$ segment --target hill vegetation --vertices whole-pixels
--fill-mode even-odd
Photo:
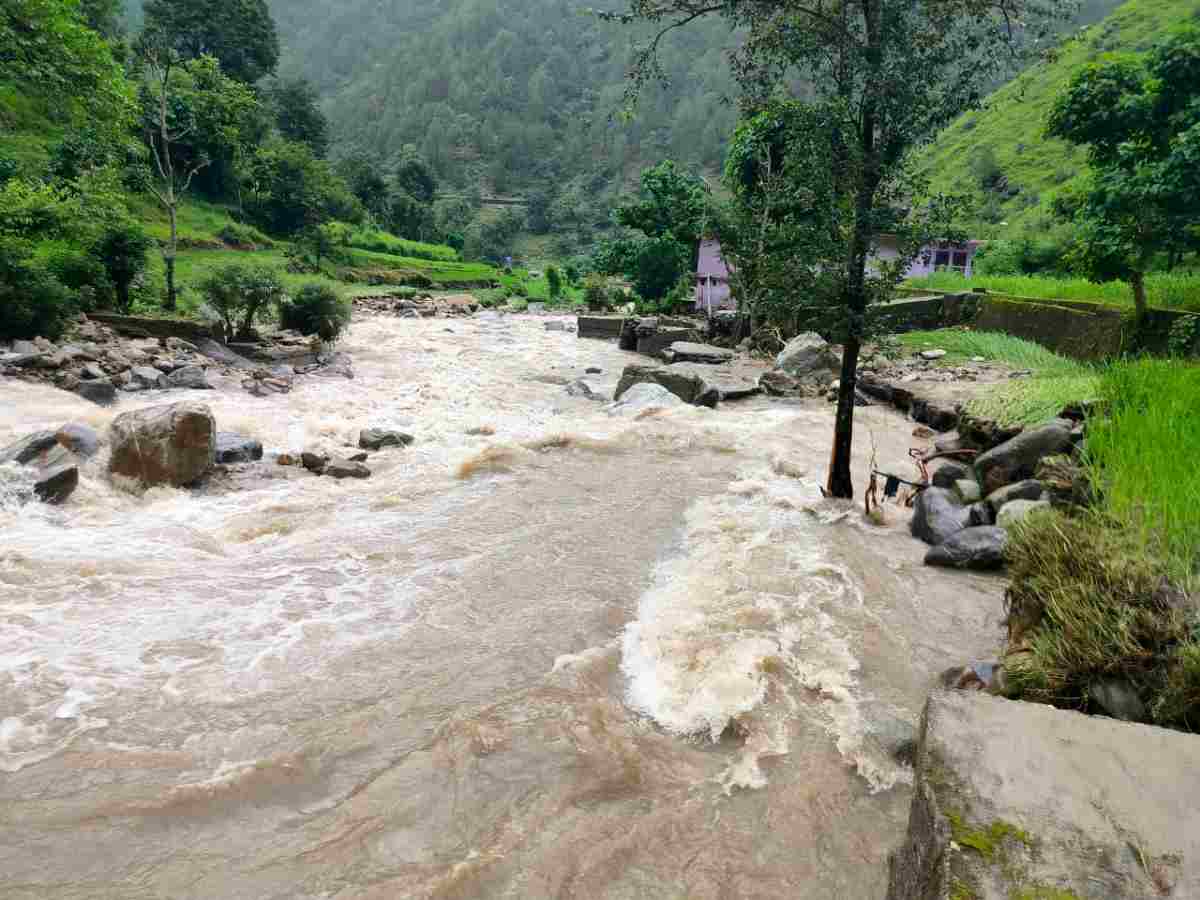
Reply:
[[[1043,236],[1063,229],[1053,214],[1054,199],[1078,185],[1086,170],[1087,156],[1082,149],[1046,135],[1047,120],[1053,103],[1081,66],[1115,52],[1146,52],[1173,27],[1200,19],[1200,0],[1127,0],[1101,22],[1084,27],[1032,67],[995,92],[981,110],[967,113],[943,131],[921,156],[922,169],[930,176],[934,190],[970,195],[975,205],[966,222],[972,237],[990,239],[1031,235]],[[1086,22],[1117,4],[1090,4],[1084,12]]]

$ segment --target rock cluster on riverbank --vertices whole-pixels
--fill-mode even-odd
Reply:
[[[1060,417],[1033,428],[1025,429],[999,443],[972,445],[972,438],[963,436],[938,443],[938,449],[969,458],[969,462],[944,461],[934,472],[929,487],[917,494],[910,527],[913,535],[933,546],[924,559],[927,564],[985,570],[1003,567],[1006,531],[1039,509],[1083,503],[1087,500],[1086,478],[1077,461],[1084,435],[1081,423]],[[967,435],[987,431],[984,422],[962,428]]]
[[[411,296],[391,294],[357,297],[353,299],[355,311],[376,315],[392,315],[402,318],[462,317],[472,315],[482,308],[478,300],[471,294],[435,295],[431,293],[419,293]]]

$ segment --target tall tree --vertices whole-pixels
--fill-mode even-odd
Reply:
[[[149,38],[156,46],[170,48],[186,60],[208,55],[216,58],[227,75],[245,83],[253,83],[275,71],[279,57],[279,44],[274,21],[264,0],[147,0],[144,7],[145,30],[142,39]]]
[[[317,157],[324,158],[328,150],[328,122],[318,103],[318,93],[306,79],[277,80],[267,91],[275,113],[277,128],[285,139],[307,144]]]
[[[1011,64],[1014,54],[1046,34],[1053,14],[1069,12],[1070,3],[1047,0],[685,0],[631,0],[625,12],[605,16],[625,23],[648,22],[657,26],[653,37],[638,50],[631,75],[629,99],[634,100],[644,85],[665,75],[656,53],[666,34],[705,16],[721,16],[745,38],[732,55],[732,67],[742,87],[744,107],[755,112],[782,88],[800,79],[809,87],[798,102],[812,108],[829,125],[822,134],[829,143],[827,174],[831,187],[821,218],[836,225],[841,253],[823,263],[839,276],[835,296],[844,351],[827,493],[835,497],[853,497],[851,458],[857,365],[866,330],[868,304],[887,297],[887,283],[867,267],[882,234],[898,226],[913,178],[908,153],[967,108],[979,102],[992,77]]]
[[[1070,259],[1089,278],[1099,282],[1121,280],[1130,285],[1139,324],[1144,324],[1147,312],[1145,277],[1158,254],[1178,255],[1200,247],[1200,27],[1184,26],[1144,57],[1119,56],[1091,64],[1078,71],[1050,112],[1048,133],[1087,147],[1093,177],[1082,196],[1059,205],[1061,213],[1076,223],[1076,244]]]
[[[167,284],[166,309],[175,310],[177,303],[175,268],[178,244],[177,222],[179,206],[196,176],[213,162],[205,146],[219,138],[223,145],[238,146],[239,140],[238,125],[258,102],[248,88],[224,76],[214,58],[205,57],[182,64],[174,51],[143,42],[140,47],[144,78],[142,88],[142,119],[144,138],[151,152],[153,175],[149,188],[168,216],[169,236],[163,252]],[[206,143],[197,143],[196,136],[203,136]]]

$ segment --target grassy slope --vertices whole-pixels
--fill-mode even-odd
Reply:
[[[974,237],[994,238],[1049,226],[1048,202],[1065,183],[1078,176],[1084,165],[1084,155],[1061,141],[1044,138],[1045,121],[1053,101],[1079,66],[1112,51],[1145,51],[1171,27],[1200,17],[1200,0],[1130,0],[1103,21],[1084,30],[1058,50],[1055,59],[1033,67],[996,92],[983,110],[967,113],[942,132],[921,157],[921,164],[931,177],[934,190],[968,192],[982,200],[984,196],[972,172],[972,162],[981,147],[992,147],[999,166],[1012,184],[1021,187],[1021,194],[1003,204],[1005,227],[977,218],[970,223]]]

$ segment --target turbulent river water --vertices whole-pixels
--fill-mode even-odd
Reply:
[[[937,671],[995,651],[1002,584],[992,577],[927,570],[897,508],[883,526],[865,523],[860,508],[820,498],[833,415],[824,403],[766,401],[617,415],[561,386],[596,365],[593,386],[610,389],[631,353],[543,328],[543,319],[489,315],[463,320],[363,319],[345,339],[358,377],[302,380],[288,397],[250,398],[231,382],[206,396],[221,428],[257,436],[271,453],[323,442],[338,447],[372,424],[414,433],[415,446],[372,456],[373,478],[349,484],[272,466],[234,492],[121,491],[105,480],[103,457],[88,463],[74,497],[62,508],[0,503],[0,897],[34,898],[881,898],[888,855],[905,827],[912,772],[892,759],[874,735],[897,721],[915,722]],[[0,445],[38,428],[80,420],[102,429],[115,413],[53,389],[0,380]],[[859,410],[855,473],[861,490],[874,448],[881,468],[906,471],[912,425],[890,410]],[[149,394],[125,398],[119,410],[181,397]]]

